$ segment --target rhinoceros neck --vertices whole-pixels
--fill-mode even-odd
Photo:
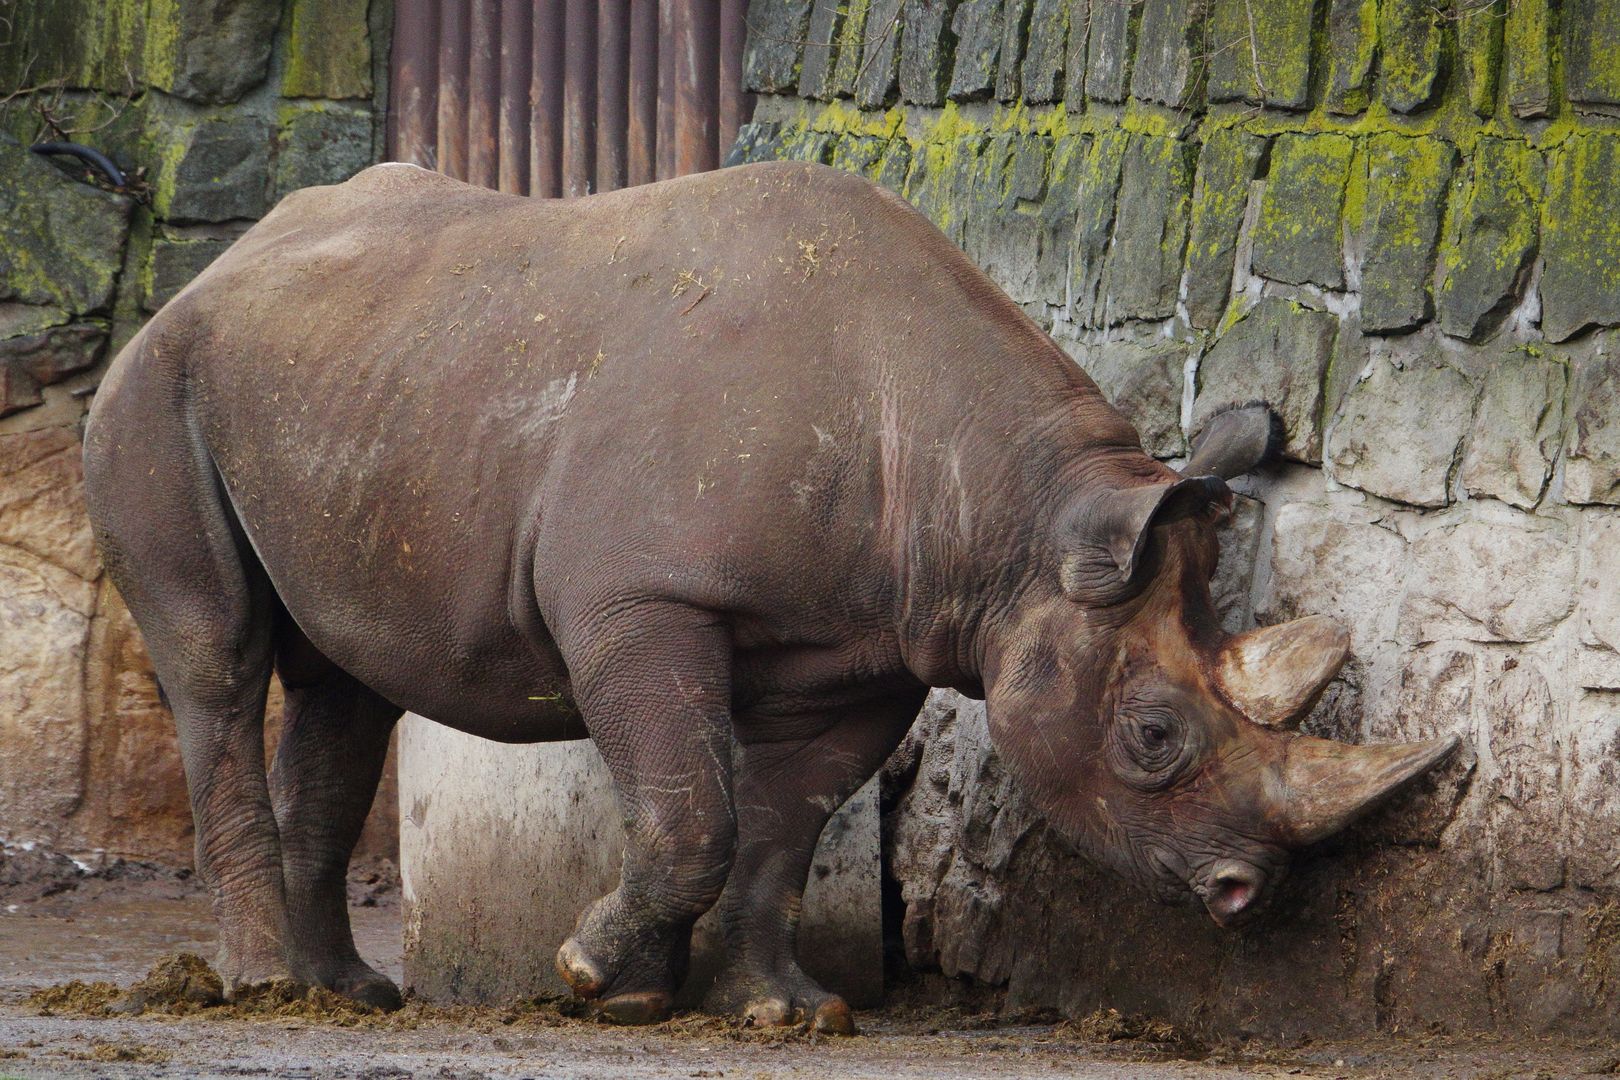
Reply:
[[[977,344],[981,355],[923,375],[901,366],[884,378],[881,448],[887,489],[901,493],[888,501],[884,529],[897,572],[895,618],[909,669],[928,684],[981,693],[986,658],[1002,628],[1017,624],[1021,612],[1060,594],[1055,524],[1064,508],[1096,487],[1163,471],[1141,448],[1134,429],[1109,405],[1091,380],[1008,301],[1005,331]],[[924,428],[910,418],[931,418]]]

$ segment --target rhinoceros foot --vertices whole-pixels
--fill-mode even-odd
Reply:
[[[852,1011],[842,997],[824,990],[800,970],[796,963],[788,962],[785,970],[769,971],[735,963],[718,975],[705,1001],[706,1011],[736,1015],[752,1027],[777,1027],[807,1024],[812,1030],[826,1034],[853,1035],[855,1031]]]
[[[603,898],[590,908],[572,936],[561,945],[556,957],[556,970],[575,996],[591,1003],[594,1015],[611,1022],[625,1024],[650,1024],[667,1019],[673,1007],[674,990],[685,973],[690,927],[684,927],[684,936],[675,929],[658,926],[644,916],[640,917],[614,893]]]
[[[363,962],[356,962],[328,981],[323,980],[328,989],[341,996],[362,1004],[384,1011],[394,1011],[402,1007],[403,1001],[400,991],[392,981]]]

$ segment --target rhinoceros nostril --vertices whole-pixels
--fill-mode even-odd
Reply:
[[[1216,922],[1223,927],[1230,925],[1252,907],[1259,895],[1264,882],[1264,873],[1253,866],[1233,860],[1223,860],[1212,869],[1204,896],[1205,905]]]

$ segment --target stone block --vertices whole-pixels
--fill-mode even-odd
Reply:
[[[777,159],[781,123],[773,121],[754,121],[742,125],[721,166],[731,167],[736,165]]]
[[[1504,31],[1505,74],[1507,102],[1514,116],[1527,119],[1551,116],[1555,106],[1552,88],[1553,69],[1551,31],[1554,19],[1553,0],[1514,0],[1509,5]]]
[[[1265,298],[1216,339],[1200,362],[1192,428],[1197,431],[1215,410],[1233,403],[1260,399],[1271,403],[1281,416],[1286,430],[1285,455],[1292,459],[1313,463],[1322,460],[1321,412],[1323,384],[1338,327],[1338,319],[1330,313],[1306,309],[1283,299]]]
[[[1562,885],[1565,873],[1563,771],[1559,747],[1560,720],[1556,700],[1545,676],[1534,662],[1517,662],[1484,683],[1484,716],[1487,726],[1487,740],[1495,768],[1489,784],[1490,801],[1488,814],[1494,870],[1508,888],[1547,891]]]
[[[232,240],[215,237],[192,237],[181,234],[164,233],[154,238],[142,290],[141,305],[144,310],[155,313],[232,244]]]
[[[960,246],[966,239],[966,218],[961,209],[970,204],[976,189],[980,157],[988,141],[980,137],[964,137],[941,143],[925,143],[913,154],[906,184],[906,198]]]
[[[58,306],[76,315],[105,309],[111,304],[128,228],[131,200],[75,181],[59,169],[6,136],[0,134],[0,300],[17,300],[26,304]]]
[[[1620,325],[1620,215],[1614,212],[1620,204],[1620,134],[1595,132],[1570,136],[1550,154],[1542,227],[1545,266],[1540,285],[1543,333],[1554,343],[1570,338],[1590,325]]]
[[[1378,40],[1378,0],[1331,0],[1328,15],[1328,51],[1329,71],[1324,101],[1328,111],[1342,115],[1355,115],[1365,111],[1370,102]]]
[[[1551,475],[1563,427],[1563,410],[1567,371],[1566,363],[1533,348],[1502,353],[1488,366],[1481,397],[1460,471],[1460,480],[1470,496],[1496,498],[1526,511],[1534,508],[1540,500]]]
[[[1569,771],[1567,793],[1568,806],[1579,809],[1568,815],[1569,855],[1567,884],[1575,888],[1612,890],[1620,885],[1620,696],[1612,693],[1584,693],[1575,699],[1565,737],[1568,748]]]
[[[868,22],[871,0],[847,0],[836,46],[836,54],[830,79],[830,89],[834,97],[854,97],[857,77],[861,72],[862,57],[868,34]]]
[[[1069,112],[1081,112],[1085,109],[1086,95],[1085,90],[1087,77],[1091,28],[1091,5],[1094,0],[1068,0],[1069,22],[1065,46],[1064,75],[1064,91],[1065,109]]]
[[[942,1],[931,3],[907,3],[902,8],[901,50],[899,79],[901,100],[905,103],[930,106],[943,104],[951,73],[951,6]]]
[[[1074,197],[1077,216],[1073,226],[1070,256],[1069,318],[1079,325],[1092,326],[1095,312],[1099,310],[1104,266],[1114,225],[1116,196],[1119,189],[1121,171],[1130,136],[1122,131],[1107,131],[1091,138],[1077,164]]]
[[[1277,137],[1272,151],[1269,175],[1254,238],[1252,269],[1259,275],[1291,284],[1315,284],[1332,290],[1344,287],[1343,247],[1341,217],[1354,148],[1352,140],[1338,134],[1284,134]]]
[[[1620,7],[1607,0],[1564,0],[1561,17],[1565,32],[1563,45],[1564,83],[1568,99],[1580,105],[1607,107],[1620,106]]]
[[[1065,0],[1034,0],[1029,20],[1027,38],[1020,75],[1023,100],[1030,103],[1047,103],[1062,100],[1065,93],[1066,55],[1069,30],[1070,4]]]
[[[1457,157],[1455,146],[1438,139],[1379,133],[1366,142],[1367,190],[1361,282],[1363,331],[1370,333],[1397,333],[1412,330],[1428,320],[1432,312],[1431,283],[1442,210]]]
[[[1102,304],[1091,319],[1094,325],[1116,325],[1127,320],[1161,320],[1173,316],[1177,307],[1195,164],[1195,147],[1181,139],[1132,134],[1123,161],[1112,239],[1107,252],[1102,289]]]
[[[1184,108],[1198,103],[1202,95],[1202,81],[1206,65],[1204,52],[1207,45],[1205,19],[1207,0],[1143,0],[1130,92],[1135,98],[1176,108]]]
[[[284,103],[278,117],[274,172],[274,200],[278,201],[291,192],[303,187],[340,183],[372,164],[372,117],[369,108],[324,102]]]
[[[83,503],[80,445],[72,427],[49,427],[11,435],[0,435],[0,545],[42,561],[79,581],[90,581],[100,576],[101,569]]]
[[[1581,616],[1580,639],[1583,644],[1620,655],[1620,515],[1589,513],[1581,517],[1582,536],[1581,541],[1582,561],[1580,591],[1578,598]]]
[[[1127,92],[1131,59],[1131,33],[1137,5],[1133,3],[1116,3],[1111,0],[1090,0],[1085,85],[1086,96],[1093,100],[1111,103],[1124,102]],[[1077,97],[1071,82],[1070,98]]]
[[[749,14],[743,61],[745,89],[757,93],[792,93],[797,89],[802,46],[806,39],[812,0],[778,0],[774,3],[758,5]]]
[[[1258,501],[1241,495],[1234,495],[1231,517],[1221,530],[1219,538],[1220,551],[1216,569],[1210,583],[1211,597],[1222,626],[1230,633],[1240,632],[1252,625],[1250,618],[1251,596],[1260,544],[1264,530],[1264,505]]]
[[[1569,427],[1566,439],[1563,496],[1569,503],[1620,505],[1620,333],[1609,331],[1598,336],[1589,353],[1575,357],[1570,378]]]
[[[1382,358],[1375,362],[1369,375],[1352,387],[1328,432],[1326,451],[1329,475],[1338,482],[1390,500],[1423,507],[1443,507],[1450,502],[1450,485],[1463,437],[1470,428],[1477,388],[1470,378],[1437,356],[1420,353],[1402,358]]]
[[[1436,305],[1440,328],[1449,335],[1477,342],[1495,332],[1517,303],[1538,250],[1539,233],[1537,215],[1544,179],[1541,155],[1518,141],[1484,137],[1478,140],[1468,166],[1466,188],[1451,210],[1442,251]]]
[[[1006,102],[1015,102],[1022,96],[1021,73],[1033,4],[1033,0],[1003,0],[1002,19],[1002,39],[994,92],[996,99]]]
[[[862,54],[861,67],[856,80],[855,97],[860,108],[871,110],[883,108],[897,101],[901,27],[902,0],[872,0],[866,21],[868,29]]]
[[[1471,109],[1480,117],[1488,117],[1494,114],[1500,76],[1507,0],[1492,0],[1486,3],[1474,5],[1460,12],[1457,22],[1458,44],[1458,65]]]
[[[1412,569],[1400,610],[1397,639],[1404,646],[1451,639],[1485,642],[1532,642],[1549,636],[1572,611],[1576,579],[1576,552],[1567,528],[1561,522],[1501,510],[1498,514],[1437,526],[1412,543]]]
[[[1004,135],[991,138],[980,158],[980,168],[964,228],[965,250],[1013,300],[1023,304],[1039,300],[1038,271],[1042,224],[1040,212],[1046,185],[1048,140],[1039,135]]]
[[[1313,614],[1331,616],[1348,628],[1356,657],[1371,658],[1390,637],[1393,629],[1392,598],[1401,596],[1406,584],[1408,544],[1399,533],[1339,507],[1308,502],[1290,502],[1278,508],[1272,530],[1269,572],[1253,613],[1260,623],[1269,625]]]
[[[367,15],[370,0],[292,0],[286,65],[281,88],[282,96],[335,99],[370,98],[372,94],[371,53]]]
[[[1309,106],[1314,3],[1310,0],[1269,0],[1263,4],[1247,0],[1212,0],[1210,16],[1208,94],[1211,102],[1245,101],[1279,109],[1302,110]]]
[[[621,816],[604,763],[590,742],[517,747],[490,743],[409,715],[402,722],[400,745],[401,871],[405,903],[405,985],[430,1000],[499,1003],[563,990],[552,960],[583,909],[618,883],[623,847]],[[847,801],[822,832],[804,899],[799,954],[807,973],[862,1008],[881,1000],[882,927],[876,783],[869,783]],[[716,913],[710,912],[694,931],[691,973],[679,999],[684,1007],[695,1006],[717,966],[720,944]]]
[[[1442,20],[1447,16],[1427,0],[1380,0],[1379,25],[1381,49],[1380,64],[1380,83],[1383,101],[1394,113],[1412,113],[1434,102],[1441,84],[1439,79],[1443,47]]]
[[[1132,341],[1112,341],[1093,344],[1063,343],[1080,366],[1095,381],[1107,399],[1135,426],[1145,451],[1164,460],[1186,453],[1186,442],[1179,423],[1186,362],[1195,346],[1175,341],[1140,342]]]
[[[1217,129],[1209,133],[1199,158],[1197,183],[1192,203],[1186,259],[1185,300],[1190,324],[1203,330],[1216,326],[1226,310],[1233,274],[1237,241],[1249,198],[1251,183],[1256,177],[1269,140],[1239,129]]]
[[[1078,209],[1077,200],[1084,163],[1092,141],[1088,135],[1071,134],[1058,137],[1052,146],[1048,185],[1039,210],[1041,229],[1035,271],[1037,294],[1053,309],[1064,309],[1070,278],[1070,260]]]
[[[883,154],[879,160],[873,178],[881,185],[898,194],[903,193],[909,169],[911,150],[910,144],[902,138],[888,140]]]
[[[1003,42],[1003,0],[960,0],[952,18],[952,30],[956,39],[954,65],[948,92],[949,98],[954,101],[985,100],[993,95]]]
[[[803,50],[797,88],[800,97],[829,100],[833,97],[833,77],[835,70],[839,37],[846,4],[840,0],[813,0]]]
[[[74,323],[20,336],[0,338],[0,367],[8,371],[8,401],[0,404],[0,416],[42,402],[37,389],[94,367],[107,340],[106,326],[94,323]]]
[[[268,118],[244,109],[199,109],[168,100],[150,110],[148,136],[155,161],[150,176],[153,210],[158,218],[175,223],[214,222],[262,216],[267,209],[267,178],[271,175],[270,156],[273,135]]]
[[[148,4],[144,41],[144,78],[149,84],[172,95],[203,104],[232,104],[266,79],[274,36],[282,14],[281,0],[155,0]]]
[[[1375,815],[1361,831],[1376,843],[1437,845],[1456,814],[1477,763],[1477,752],[1471,740],[1478,661],[1473,650],[1444,644],[1403,651],[1393,692],[1380,696],[1369,711],[1367,740],[1374,742],[1426,739],[1455,733],[1465,737],[1459,752],[1414,785],[1415,790],[1388,809]]]

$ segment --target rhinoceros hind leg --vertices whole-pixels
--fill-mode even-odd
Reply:
[[[347,904],[346,879],[350,858],[372,804],[387,755],[389,735],[403,711],[366,688],[318,654],[291,622],[283,618],[277,632],[277,668],[285,690],[283,731],[269,782],[280,836],[287,905],[289,960],[297,977],[373,1007],[393,1010],[402,1004],[396,985],[361,960],[353,940]]]
[[[819,836],[831,814],[871,776],[896,747],[921,707],[921,689],[864,706],[837,710],[836,716],[807,716],[787,722],[772,717],[772,731],[792,731],[798,736],[751,742],[754,727],[749,716],[738,722],[742,748],[736,781],[739,844],[731,879],[719,903],[726,944],[726,960],[704,1004],[709,1011],[735,1014],[756,1027],[809,1023],[814,1030],[835,1034],[854,1034],[852,1011],[842,998],[825,990],[801,970],[795,949],[802,897]]]
[[[612,776],[625,824],[626,846],[620,886],[590,906],[556,956],[557,971],[577,996],[593,1002],[600,1016],[620,1023],[650,1023],[665,1019],[687,969],[692,925],[714,903],[725,883],[736,839],[730,773],[731,737],[730,639],[712,614],[665,600],[612,604],[613,615],[559,635],[584,721]]]

